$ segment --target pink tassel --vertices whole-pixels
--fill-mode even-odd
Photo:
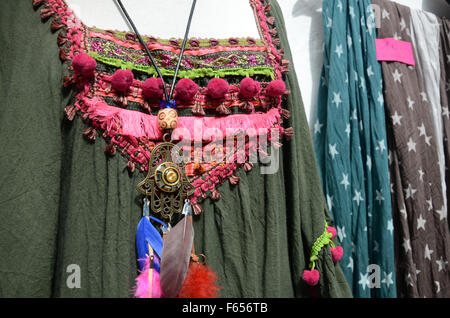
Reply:
[[[278,123],[280,116],[278,109],[274,108],[265,113],[258,113],[247,115],[240,114],[230,115],[226,117],[199,117],[193,116],[179,117],[178,123],[179,135],[176,128],[173,133],[174,140],[180,140],[186,130],[190,133],[191,138],[195,138],[195,141],[206,140],[210,140],[211,136],[206,135],[208,128],[221,130],[223,135],[232,134],[236,135],[240,131],[251,132],[253,129],[257,135],[259,128],[264,128],[268,130]],[[162,139],[162,132],[158,129],[157,116],[142,113],[138,111],[127,110],[107,105],[103,100],[96,98],[93,99],[85,98],[83,100],[90,119],[100,124],[101,127],[109,132],[112,130],[117,130],[118,126],[122,129],[122,134],[133,136],[137,138],[145,136],[151,139]],[[198,126],[202,127],[202,132],[205,136],[195,131]]]
[[[89,140],[94,141],[95,141],[97,132],[95,128],[91,127],[87,127],[89,128],[85,129],[83,133]]]
[[[35,8],[39,7],[45,0],[33,0],[33,1],[32,3]]]
[[[194,214],[197,215],[203,212],[203,208],[197,203],[195,203],[191,206],[193,207]]]
[[[233,185],[235,185],[239,183],[240,179],[240,177],[238,176],[233,175],[229,177],[230,183]]]
[[[268,24],[273,25],[274,25],[275,18],[272,16],[270,17],[268,17],[266,21],[267,21]]]
[[[136,285],[134,289],[134,296],[137,298],[162,298],[162,293],[160,285],[159,277],[159,273],[155,270],[151,270],[152,276],[151,287],[149,279],[150,265],[150,261],[148,256],[144,266],[144,270],[140,273],[136,279]],[[158,256],[153,256],[156,257]]]
[[[68,39],[63,33],[59,33],[58,35],[57,42],[59,46],[61,46],[66,43]]]
[[[127,168],[130,173],[134,173],[135,169],[135,167],[136,167],[134,162],[130,161],[128,161],[127,166]]]
[[[73,121],[74,118],[77,112],[77,110],[76,106],[72,105],[69,105],[64,109],[66,116],[69,121]]]
[[[290,117],[290,111],[286,109],[281,109],[281,116],[285,119],[289,119]]]
[[[244,164],[244,170],[247,172],[251,171],[253,167],[253,163],[247,162],[245,163]]]
[[[213,190],[212,190],[211,194],[211,198],[214,200],[218,200],[222,197],[221,196],[220,192],[215,189]]]
[[[64,23],[63,25],[60,20],[56,20],[56,19],[52,21],[50,26],[52,31],[56,31],[64,27]]]

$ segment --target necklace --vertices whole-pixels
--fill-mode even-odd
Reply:
[[[143,295],[147,297],[175,297],[180,292],[192,261],[206,274],[210,270],[200,264],[199,259],[200,255],[196,255],[193,243],[194,233],[192,222],[192,209],[187,198],[193,193],[195,189],[186,177],[184,163],[172,160],[174,154],[178,154],[178,158],[182,158],[181,149],[169,141],[171,131],[176,128],[178,115],[176,109],[176,103],[173,99],[173,92],[186,44],[195,6],[197,0],[193,0],[183,42],[169,92],[162,75],[152,55],[122,3],[121,0],[116,0],[150,59],[158,75],[162,82],[165,100],[161,104],[161,108],[158,114],[158,123],[160,130],[164,132],[164,142],[158,145],[152,150],[146,178],[137,185],[137,190],[144,195],[143,216],[137,227],[136,242],[140,264],[141,273],[137,279],[136,294]],[[174,213],[181,213],[185,216],[171,229],[171,220]],[[149,215],[150,208],[153,213],[160,214],[163,219],[168,219],[169,226]],[[150,220],[162,223],[163,239]],[[213,281],[205,288],[216,290],[215,282]],[[159,280],[154,278],[159,275]]]
[[[181,150],[170,141],[170,137],[171,131],[177,127],[178,114],[176,110],[176,103],[173,97],[174,89],[186,45],[196,3],[196,0],[193,0],[189,16],[183,41],[169,92],[161,72],[150,51],[139,32],[136,26],[124,6],[121,0],[117,0],[118,4],[148,56],[162,83],[165,100],[162,101],[160,110],[158,113],[158,121],[159,129],[164,132],[164,142],[155,147],[152,151],[146,178],[137,185],[137,190],[149,199],[151,211],[160,215],[165,219],[171,221],[173,213],[181,213],[183,210],[183,201],[193,193],[195,189],[187,179],[183,162],[176,163],[172,160],[173,154],[178,152],[181,159]]]

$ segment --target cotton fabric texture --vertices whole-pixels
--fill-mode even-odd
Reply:
[[[38,12],[34,11],[30,1],[7,1],[0,2],[0,66],[1,98],[0,133],[4,151],[0,157],[0,216],[0,297],[131,297],[137,270],[135,243],[135,230],[142,213],[141,198],[135,189],[137,183],[143,179],[143,174],[136,173],[130,176],[121,157],[107,158],[104,153],[105,142],[100,139],[92,144],[83,137],[84,124],[78,116],[70,123],[63,118],[63,110],[69,103],[70,91],[62,89],[62,79],[66,72],[58,57],[57,34],[49,31],[49,22],[43,23]],[[292,67],[285,81],[291,92],[288,100],[295,136],[281,148],[279,173],[262,176],[257,165],[248,175],[241,169],[239,173],[241,180],[238,186],[224,184],[221,188],[222,198],[218,201],[207,200],[203,203],[204,213],[194,218],[196,252],[206,254],[208,263],[218,274],[223,297],[311,297],[310,288],[301,279],[302,272],[308,267],[311,246],[323,231],[325,219],[332,225],[321,188],[314,153],[295,73]],[[321,276],[316,292],[321,297],[348,297],[352,295],[339,264],[333,263],[329,249],[324,248],[317,263]],[[276,1],[270,1],[287,59],[290,55],[281,13]],[[69,288],[66,282],[68,277],[67,269],[72,263],[80,266],[81,288]]]
[[[314,140],[319,168],[329,209],[337,226],[338,237],[344,249],[344,255],[341,261],[343,270],[355,297],[396,297],[396,284],[394,260],[394,239],[388,164],[388,155],[381,69],[376,59],[375,40],[375,18],[371,10],[371,2],[366,0],[325,0],[323,4],[323,20],[325,35],[324,63],[319,93],[317,116],[314,126]],[[380,285],[374,288],[369,281],[369,276],[375,270],[379,272]]]

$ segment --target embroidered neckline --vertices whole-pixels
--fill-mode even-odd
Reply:
[[[107,30],[102,30],[85,26],[74,14],[64,0],[32,0],[35,8],[45,4],[41,10],[41,16],[43,20],[51,19],[51,29],[55,32],[64,28],[58,35],[59,54],[62,61],[67,63],[71,76],[64,77],[64,86],[68,87],[76,83],[77,92],[72,105],[67,106],[65,110],[67,116],[71,121],[78,113],[89,126],[83,133],[88,139],[94,141],[99,133],[107,143],[105,153],[112,156],[119,151],[128,161],[127,167],[131,174],[137,169],[144,173],[149,160],[148,155],[159,140],[151,140],[145,136],[137,137],[121,134],[121,122],[113,118],[125,118],[136,115],[129,113],[134,111],[111,106],[107,109],[106,96],[99,95],[101,85],[107,85],[108,80],[103,81],[101,76],[97,71],[92,83],[87,79],[74,73],[73,67],[71,62],[75,55],[86,52],[88,46],[87,37],[92,32],[108,34]],[[195,175],[194,183],[196,190],[191,200],[196,214],[202,212],[198,202],[209,197],[215,200],[221,198],[217,188],[226,180],[233,184],[237,184],[240,178],[233,174],[242,167],[247,171],[251,170],[253,165],[249,162],[242,164],[235,162],[214,165],[214,162],[193,162],[187,164],[186,171],[191,175]],[[272,78],[281,79],[283,74],[288,71],[289,62],[282,59],[284,53],[277,35],[274,19],[270,14],[271,7],[270,3],[263,4],[267,0],[249,0],[252,7],[261,39],[253,41],[249,38],[243,51],[257,51],[263,49],[268,56],[270,63]],[[209,52],[241,49],[243,39],[233,39],[210,40],[209,47],[202,47],[209,44],[204,40],[191,38],[189,50],[194,54],[196,52],[203,53],[205,49]],[[279,129],[279,133],[288,136],[292,136],[292,128],[285,129],[281,128],[282,118],[289,118],[289,112],[281,108],[282,96],[272,98],[270,107],[274,116],[261,112],[262,118],[267,116],[269,125],[264,126],[268,133],[273,128]],[[106,125],[92,120],[92,114],[96,114],[91,106],[95,104],[93,97],[102,97],[102,102],[97,105],[108,111],[112,108],[113,112]],[[140,104],[142,100],[139,91],[139,80],[135,89],[116,97],[121,97],[116,101],[126,103],[128,98],[133,102]],[[116,44],[121,41],[130,45],[134,45],[134,39],[127,32],[111,31]],[[205,101],[204,88],[200,88],[192,111],[200,109],[204,106],[207,112],[210,107]],[[174,40],[157,40],[151,45],[159,45],[171,50],[176,50],[176,44]],[[220,101],[216,110],[227,111],[226,101],[229,97],[231,101],[237,99],[233,92]],[[136,112],[140,118],[145,118],[145,112]],[[226,117],[216,117],[217,122],[228,119]],[[247,73],[234,74],[242,76],[253,75]],[[124,116],[114,115],[123,110]],[[225,41],[229,41],[227,46],[221,46]],[[245,154],[248,150],[250,145],[246,144]],[[226,111],[225,115],[236,116]],[[264,100],[263,95],[256,98]],[[200,46],[196,49],[197,41]],[[115,33],[120,35],[114,38]],[[191,116],[182,116],[186,119]]]

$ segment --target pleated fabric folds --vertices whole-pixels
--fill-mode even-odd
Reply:
[[[376,58],[375,41],[376,36],[375,21],[370,0],[324,0],[323,5],[323,20],[325,35],[324,60],[314,132],[315,149],[324,190],[329,208],[337,227],[338,237],[344,248],[344,254],[341,265],[355,297],[397,297],[394,258],[394,230],[392,216],[384,103],[381,68]],[[376,275],[380,280],[373,279]]]

